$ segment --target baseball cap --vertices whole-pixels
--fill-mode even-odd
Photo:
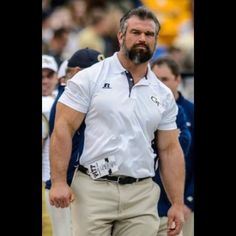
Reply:
[[[52,56],[46,55],[42,55],[42,69],[50,69],[54,71],[55,72],[57,72],[58,68],[58,66],[55,60]]]
[[[68,61],[68,67],[77,67],[77,66],[81,68],[85,68],[89,67],[94,64],[98,62],[103,60],[104,59],[104,55],[101,53],[93,49],[87,48],[83,48],[85,49],[81,49],[75,52]]]

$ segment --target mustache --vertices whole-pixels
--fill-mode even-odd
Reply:
[[[134,48],[138,48],[136,47],[142,46],[146,48],[147,49],[149,49],[148,45],[147,45],[143,43],[138,43],[140,44],[136,44],[132,47]]]

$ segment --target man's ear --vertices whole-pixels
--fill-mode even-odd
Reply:
[[[124,35],[120,30],[117,34],[117,38],[119,42],[119,44],[121,44],[123,39]]]
[[[179,82],[177,83],[181,83],[182,77],[181,79],[181,75],[178,75],[176,78],[176,80]]]
[[[75,73],[80,72],[78,71],[82,70],[80,67],[76,66],[75,69]]]

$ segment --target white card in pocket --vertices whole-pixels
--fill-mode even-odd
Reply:
[[[118,171],[118,166],[117,164],[114,156],[109,156],[101,160],[91,163],[88,167],[88,172],[92,179],[97,179],[104,176],[109,175],[110,175],[115,172]]]

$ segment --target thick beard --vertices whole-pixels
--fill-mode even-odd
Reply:
[[[135,48],[138,46],[132,46],[129,50],[126,46],[124,41],[123,43],[123,47],[126,55],[133,63],[137,65],[146,62],[152,58],[153,52],[151,52],[149,47],[147,45],[146,50],[138,48]]]

